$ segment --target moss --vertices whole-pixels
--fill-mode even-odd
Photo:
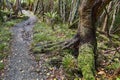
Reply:
[[[89,44],[85,44],[81,46],[79,51],[78,62],[78,67],[82,72],[83,76],[85,80],[95,80],[94,75],[95,68],[94,64],[95,66],[94,61],[95,63],[94,59],[93,46]]]

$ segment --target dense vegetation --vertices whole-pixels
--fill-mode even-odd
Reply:
[[[31,49],[30,49],[33,53],[37,62],[42,59],[40,55],[46,54],[48,58],[47,59],[47,63],[46,63],[50,68],[50,69],[54,67],[54,66],[60,69],[62,67],[65,76],[64,80],[80,80],[84,78],[86,80],[95,80],[95,78],[98,80],[119,80],[120,78],[120,1],[118,0],[97,0],[99,1],[91,0],[9,0],[11,1],[5,0],[0,0],[0,55],[0,76],[3,76],[4,69],[5,69],[4,65],[6,65],[7,58],[10,53],[10,49],[11,45],[10,42],[12,39],[11,33],[10,31],[13,26],[18,23],[24,20],[25,20],[23,13],[22,15],[22,10],[29,10],[33,12],[38,18],[38,21],[35,26],[33,30],[33,41],[31,45]],[[89,14],[89,9],[90,11],[92,7],[93,12]],[[98,39],[97,40],[97,45],[96,47],[96,42],[94,38]],[[89,15],[91,19],[90,20],[88,19]],[[52,79],[57,79],[57,76]],[[95,21],[93,23],[89,20]],[[86,25],[88,28],[84,28]],[[94,32],[91,32],[92,28]],[[93,50],[96,48],[98,50]],[[61,80],[63,75],[61,75]],[[95,26],[96,27],[91,27],[91,26]],[[90,30],[89,29],[90,26]]]

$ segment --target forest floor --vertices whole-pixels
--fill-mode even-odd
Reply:
[[[54,25],[54,27],[54,31],[52,28],[53,26],[49,26],[51,25],[45,23],[40,20],[37,21],[37,19],[33,14],[28,11],[24,11],[25,16],[26,16],[30,17],[20,23],[14,21],[14,25],[15,23],[19,23],[14,26],[10,25],[13,26],[12,29],[7,27],[6,32],[1,28],[2,33],[0,31],[0,34],[5,34],[6,33],[6,35],[1,35],[3,36],[0,35],[1,40],[0,38],[1,43],[4,43],[2,47],[0,44],[0,52],[4,52],[5,53],[0,53],[0,80],[77,80],[81,80],[81,74],[77,71],[75,66],[75,70],[73,70],[76,63],[74,62],[75,58],[71,55],[72,51],[73,50],[62,50],[58,49],[58,48],[60,44],[55,45],[55,47],[51,47],[51,44],[55,44],[60,42],[63,41],[68,40],[74,36],[76,32],[76,29],[69,29],[68,25],[64,24],[60,24]],[[98,50],[98,63],[99,63],[98,67],[98,71],[96,72],[96,76],[97,80],[113,80],[114,77],[118,80],[119,80],[120,70],[120,35],[119,33],[112,35],[112,37],[110,40],[105,34],[98,31],[97,30]],[[45,49],[46,44],[48,46],[49,44],[50,48],[49,47],[47,51],[41,51],[41,49]],[[8,29],[10,31],[12,35],[10,35],[10,33],[7,33]],[[5,67],[4,68],[3,61],[5,65]],[[10,36],[5,36],[9,34]],[[7,43],[10,41],[12,43]],[[12,40],[10,37],[11,36]],[[5,45],[8,44],[10,45]],[[5,72],[4,74],[2,73]],[[3,78],[4,75],[4,79]]]

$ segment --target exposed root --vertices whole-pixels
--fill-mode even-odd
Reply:
[[[79,40],[79,38],[74,38],[70,40],[65,44],[63,45],[62,49],[65,49],[73,47],[75,43],[76,44]]]
[[[38,53],[42,52],[43,53],[44,52],[51,51],[55,50],[53,51],[58,50],[62,50],[72,48],[74,47],[74,43],[75,45],[79,40],[79,39],[74,37],[73,39],[63,41],[59,42],[52,43],[52,42],[47,43],[43,44],[38,44],[34,46],[34,49],[32,49],[33,52]]]

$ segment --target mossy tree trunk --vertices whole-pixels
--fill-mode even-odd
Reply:
[[[79,50],[78,61],[78,65],[79,69],[83,72],[82,73],[84,80],[95,80],[95,64],[96,66],[95,62],[97,57],[95,56],[97,56],[96,51],[97,46],[96,42],[97,44],[96,37],[96,31],[95,24],[97,19],[101,13],[102,10],[104,10],[100,8],[104,8],[102,7],[106,6],[107,3],[111,1],[109,0],[104,0],[105,3],[103,3],[103,0],[82,0],[81,3],[79,10],[80,19],[79,22],[79,26],[77,34],[78,36],[76,37],[79,37],[79,43],[78,47],[75,47],[79,49],[78,52]]]
[[[93,22],[92,15],[92,9],[94,1],[95,0],[83,0],[81,3],[81,5],[79,9],[80,15],[79,27],[77,35],[78,34],[79,34],[80,40],[79,52],[78,59],[78,66],[79,68],[82,72],[83,76],[85,80],[95,80],[94,76],[95,66],[94,59],[95,61],[94,57],[96,50],[96,37],[95,32],[96,30],[93,24],[91,23],[93,23],[92,20]]]

